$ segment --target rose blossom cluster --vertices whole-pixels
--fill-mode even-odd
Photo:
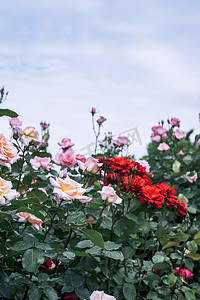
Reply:
[[[71,169],[74,168],[77,162],[80,161],[85,162],[86,160],[86,159],[83,155],[79,154],[78,153],[75,157],[74,151],[72,148],[74,145],[69,138],[63,138],[61,142],[60,142],[57,144],[61,147],[62,151],[61,153],[57,153],[54,160],[56,164],[61,165],[61,166],[63,170],[66,166],[67,167]]]
[[[164,126],[156,126],[152,127],[153,134],[152,132],[151,136],[151,140],[156,142],[160,142],[161,138],[162,136],[162,138],[166,138],[167,136],[167,130],[162,127]]]
[[[177,199],[175,195],[175,189],[170,187],[163,182],[159,184],[153,185],[150,179],[147,175],[147,170],[139,163],[126,158],[119,157],[111,158],[107,158],[100,157],[99,162],[104,162],[103,168],[109,171],[106,175],[104,180],[102,181],[104,186],[109,186],[114,184],[118,184],[123,192],[129,192],[138,197],[139,201],[144,204],[148,204],[152,206],[157,209],[162,208],[163,205],[165,205],[170,209],[175,208],[181,217],[182,216],[186,215],[187,208],[186,208],[184,203]]]
[[[28,126],[24,128],[26,129],[22,129],[19,127],[23,124],[22,123],[18,118],[11,118],[9,121],[9,123],[12,128],[13,132],[13,137],[16,139],[20,138],[19,139],[23,145],[28,146],[30,142],[32,142],[36,145],[40,145],[44,143],[44,141],[39,140],[39,138],[37,130],[32,126]]]
[[[37,168],[37,169],[41,167],[45,168],[48,171],[50,171],[51,165],[52,167],[51,158],[49,157],[38,157],[36,156],[35,158],[30,160],[30,162],[32,166]]]

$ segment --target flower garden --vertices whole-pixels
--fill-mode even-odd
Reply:
[[[199,181],[200,171],[200,136],[196,136],[193,142],[190,137],[193,131],[186,133],[181,130],[180,119],[173,118],[152,127],[151,142],[148,146],[147,155],[136,162],[134,155],[126,154],[130,141],[125,135],[113,140],[111,133],[103,141],[99,139],[101,129],[106,119],[102,116],[97,118],[96,110],[93,106],[91,113],[95,138],[95,150],[93,156],[87,157],[75,152],[70,137],[64,137],[58,144],[59,151],[54,158],[48,150],[49,132],[49,124],[41,123],[42,137],[38,135],[37,129],[31,126],[24,128],[18,114],[8,109],[0,109],[0,116],[8,119],[8,125],[11,129],[12,140],[5,136],[2,128],[0,135],[0,237],[1,241],[0,246],[0,299],[26,299],[35,300],[39,299],[104,300],[164,299],[191,300],[200,298],[200,255],[199,251],[200,241],[200,185]]]

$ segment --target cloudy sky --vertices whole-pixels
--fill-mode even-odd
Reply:
[[[1,7],[0,22],[0,87],[4,85],[9,92],[8,100],[0,107],[13,109],[19,113],[23,122],[23,126],[33,125],[39,130],[39,122],[44,121],[50,122],[51,141],[50,146],[54,154],[60,149],[57,143],[64,137],[70,137],[75,144],[76,151],[82,153],[86,150],[80,150],[94,141],[91,123],[90,109],[93,105],[98,111],[97,116],[102,115],[107,118],[102,131],[102,137],[105,132],[112,131],[116,136],[124,131],[135,132],[135,127],[141,139],[142,143],[135,140],[130,150],[139,158],[146,153],[146,145],[150,141],[151,127],[157,125],[158,121],[173,117],[181,118],[181,128],[187,131],[191,128],[195,128],[195,134],[199,133],[198,115],[200,111],[200,0],[78,0],[12,0],[6,1],[0,0]],[[4,117],[0,119],[1,130],[5,135],[9,135],[8,119]]]

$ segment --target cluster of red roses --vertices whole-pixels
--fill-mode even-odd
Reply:
[[[151,181],[147,174],[146,168],[139,163],[126,158],[121,157],[111,158],[106,158],[100,157],[99,162],[103,163],[103,168],[106,173],[106,175],[103,181],[104,185],[114,184],[118,184],[121,190],[128,193],[129,192],[138,197],[140,202],[144,204],[149,204],[157,209],[161,208],[164,203],[169,209],[176,208],[180,215],[182,216],[186,215],[187,208],[185,207],[185,203],[180,201],[174,196],[175,192],[175,189],[170,187],[163,182],[154,186]]]

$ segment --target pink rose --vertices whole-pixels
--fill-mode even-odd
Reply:
[[[179,126],[180,122],[181,121],[177,118],[172,118],[171,121],[168,122],[173,126]]]
[[[122,201],[123,200],[119,197],[117,195],[115,191],[112,187],[106,186],[105,185],[102,189],[102,191],[98,191],[101,195],[102,200],[106,200],[110,203],[120,204]]]
[[[147,173],[151,172],[150,171],[150,167],[151,168],[149,164],[146,160],[138,160],[137,162],[144,167],[145,167]]]
[[[104,291],[94,291],[90,296],[90,300],[115,300],[117,299],[113,296],[111,296],[109,295],[104,293]]]
[[[60,145],[63,150],[67,150],[67,149],[72,147],[73,146],[75,145],[71,142],[71,139],[67,138],[63,138],[61,142],[62,143],[58,143],[59,147]]]
[[[161,143],[157,148],[159,151],[167,151],[170,147],[164,142],[165,143]]]
[[[54,160],[56,164],[63,166],[61,167],[66,167],[73,168],[75,165],[76,161],[75,159],[72,151],[69,151],[70,149],[65,152],[61,153],[57,153],[55,157],[55,160]]]
[[[155,126],[151,128],[153,129],[152,130],[153,132],[151,136],[152,141],[160,142],[161,137],[165,138],[167,135],[167,130],[162,127],[164,126]]]
[[[36,156],[35,158],[30,160],[31,165],[37,168],[43,167],[44,168],[48,171],[50,171],[51,165],[52,167],[51,158],[49,157],[38,157]]]
[[[91,112],[92,115],[96,114],[96,108],[92,107]]]
[[[184,155],[183,151],[181,149],[179,152],[179,155],[182,155],[180,156]]]
[[[174,132],[176,133],[173,133],[174,136],[179,140],[180,140],[186,137],[186,133],[185,132],[178,129]]]
[[[200,146],[200,138],[196,143],[197,146]]]
[[[107,119],[102,116],[100,116],[98,120],[97,118],[97,124],[98,122],[99,126],[104,122],[107,120]]]
[[[82,169],[83,171],[87,170],[86,171],[92,174],[100,174],[100,168],[103,164],[104,163],[100,163],[97,161],[99,160],[92,157],[88,157],[90,158],[87,158],[85,163],[83,163],[80,161],[78,161],[78,164],[81,170]]]
[[[119,136],[116,141],[113,142],[113,145],[116,147],[124,146],[127,145],[127,146],[131,144],[131,141],[125,136]]]
[[[77,154],[75,158],[75,159],[84,163],[86,162],[86,160],[85,156],[81,155],[82,154]]]
[[[10,126],[13,128],[17,127],[22,125],[22,123],[17,117],[15,118],[11,118],[9,121]]]
[[[185,279],[189,280],[193,278],[193,273],[187,269],[184,268],[180,270],[180,276],[184,276],[185,278]],[[179,267],[177,267],[173,270],[175,271],[175,275],[177,275],[179,271]]]

